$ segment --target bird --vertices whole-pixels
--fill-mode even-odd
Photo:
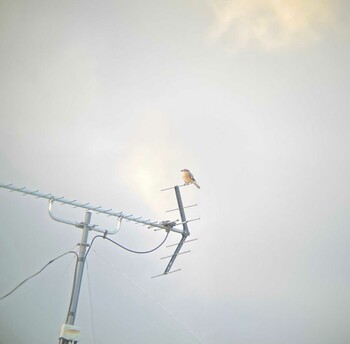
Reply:
[[[200,187],[197,183],[192,173],[187,169],[183,169],[181,170],[182,174],[182,177],[185,183],[185,185],[192,184],[194,184],[197,188],[201,188]]]

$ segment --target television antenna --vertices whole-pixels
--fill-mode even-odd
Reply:
[[[102,233],[104,238],[108,235],[114,235],[119,231],[122,220],[130,221],[136,224],[140,224],[156,230],[165,230],[167,233],[172,232],[181,234],[181,240],[176,244],[170,245],[166,247],[176,246],[175,250],[172,255],[160,259],[170,259],[163,273],[154,277],[158,277],[182,270],[180,269],[170,271],[178,255],[187,253],[191,251],[180,252],[183,245],[188,242],[193,241],[198,239],[186,240],[190,234],[188,226],[188,222],[199,220],[198,218],[187,221],[184,208],[196,206],[192,205],[185,207],[183,205],[180,191],[180,187],[185,185],[176,186],[160,190],[163,191],[174,189],[178,205],[178,208],[166,211],[170,212],[178,210],[181,218],[181,223],[179,220],[171,221],[167,220],[163,221],[153,221],[132,215],[126,215],[122,212],[116,212],[111,208],[105,208],[101,206],[95,206],[88,203],[82,203],[76,200],[70,200],[64,197],[57,197],[51,193],[43,193],[38,190],[32,190],[25,187],[18,187],[12,184],[8,184],[0,183],[0,187],[8,190],[11,192],[18,192],[25,196],[27,195],[48,200],[48,211],[49,215],[53,220],[82,229],[82,233],[76,265],[70,303],[67,316],[66,321],[61,327],[59,339],[59,344],[77,344],[80,339],[80,328],[75,325],[75,321],[86,256],[91,246],[88,242],[89,231],[94,231]],[[80,208],[86,210],[85,217],[83,222],[76,222],[58,217],[53,212],[54,203],[58,203],[62,205],[69,205],[75,208]],[[115,228],[111,229],[107,228],[103,228],[96,224],[91,224],[92,212],[117,218],[117,223]]]

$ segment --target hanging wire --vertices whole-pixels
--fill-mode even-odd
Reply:
[[[9,292],[1,297],[0,296],[0,301],[1,301],[9,296],[14,292],[20,287],[28,281],[34,277],[38,275],[46,268],[52,263],[59,259],[68,254],[74,254],[78,260],[78,254],[74,251],[68,251],[51,260],[37,272],[34,274],[30,276],[25,279],[20,283],[13,289]]]
[[[73,260],[67,265],[66,269],[63,272],[61,276],[58,280],[61,281],[63,281],[68,271],[68,270],[72,268],[72,265],[74,261]],[[75,251],[78,255],[79,246],[77,243],[70,251]]]
[[[88,263],[86,260],[87,279],[88,283],[88,289],[90,305],[90,310],[91,320],[93,343],[95,344],[96,342],[96,336],[94,320],[93,311],[92,300],[92,296],[90,279]]]
[[[183,330],[191,335],[198,343],[202,343],[202,342],[201,338],[184,324],[182,321],[166,308],[163,304],[150,294],[130,277],[120,269],[116,263],[113,263],[107,260],[100,254],[94,249],[93,250],[97,257],[98,257],[107,265],[109,265],[114,269],[127,281],[137,290],[141,293],[145,295],[147,297],[157,306],[178,324]]]
[[[111,242],[121,248],[129,252],[137,254],[147,254],[153,252],[158,249],[164,244],[167,239],[169,235],[169,232],[167,232],[166,236],[160,244],[154,248],[150,250],[144,251],[138,251],[130,249],[105,236],[106,235],[96,235],[92,240],[85,256],[85,259],[89,253],[94,242],[96,238],[102,238],[107,240]]]

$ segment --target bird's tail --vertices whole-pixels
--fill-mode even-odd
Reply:
[[[194,182],[193,180],[193,184],[199,189],[200,189],[200,187],[195,180]]]

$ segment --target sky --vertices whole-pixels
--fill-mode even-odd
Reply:
[[[2,105],[0,133],[0,182],[14,184],[160,221],[177,219],[179,215],[165,211],[177,207],[174,191],[159,191],[182,183],[180,170],[187,167],[194,174],[201,189],[190,186],[181,189],[184,205],[199,204],[186,212],[188,219],[201,217],[189,226],[192,239],[199,238],[185,247],[190,253],[178,257],[173,268],[181,271],[154,279],[149,277],[162,273],[173,248],[163,247],[149,255],[133,255],[101,239],[95,241],[87,260],[76,321],[81,330],[81,343],[166,343],[310,344],[346,343],[350,341],[350,330],[348,325],[350,276],[349,261],[350,227],[349,98],[349,5],[346,1],[314,0],[279,0],[101,1],[4,1],[0,1],[0,100]],[[80,229],[55,222],[48,217],[46,201],[1,190],[0,297],[54,258],[76,247],[81,235]],[[66,317],[74,270],[74,256],[64,256],[0,303],[0,343],[55,343]],[[123,221],[120,231],[112,239],[132,249],[149,250],[163,241],[165,233]],[[55,213],[70,220],[83,221],[85,212],[57,205]],[[92,222],[113,228],[116,221],[93,213]],[[165,245],[177,243],[179,235],[172,232]]]

